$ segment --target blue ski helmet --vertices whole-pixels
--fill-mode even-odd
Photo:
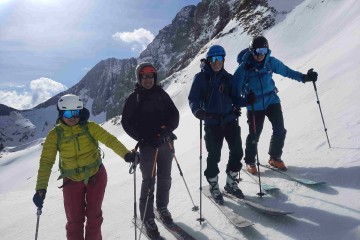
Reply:
[[[218,45],[214,45],[210,47],[206,55],[206,59],[207,58],[214,56],[224,56],[225,58],[226,54],[225,50],[222,46]]]

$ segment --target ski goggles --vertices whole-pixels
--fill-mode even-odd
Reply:
[[[268,48],[256,48],[253,52],[254,55],[266,55],[268,51]]]
[[[224,56],[211,56],[213,57],[209,57],[208,60],[209,61],[214,63],[216,61],[223,61],[224,60]]]
[[[154,78],[154,74],[150,73],[151,74],[143,74],[141,75],[141,79],[153,79]]]
[[[64,117],[68,119],[69,119],[73,117],[77,118],[77,116],[78,118],[80,114],[80,110],[65,110],[63,113],[63,117]]]

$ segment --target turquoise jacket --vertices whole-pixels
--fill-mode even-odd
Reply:
[[[254,105],[254,110],[264,110],[271,104],[280,103],[280,99],[276,92],[278,92],[272,77],[273,73],[279,74],[285,77],[293,79],[301,83],[305,75],[288,67],[279,60],[271,56],[271,52],[270,49],[264,60],[260,63],[254,60],[251,51],[244,51],[242,58],[239,54],[238,62],[240,64],[233,75],[236,92],[235,94],[239,96],[245,96],[251,92],[254,92],[256,96],[256,101]],[[251,111],[251,105],[246,108]]]

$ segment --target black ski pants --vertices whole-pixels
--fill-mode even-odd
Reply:
[[[276,103],[268,106],[265,110],[255,111],[247,111],[247,120],[249,127],[249,133],[246,140],[245,157],[245,164],[255,164],[255,159],[258,141],[262,132],[265,119],[265,115],[268,118],[272,125],[272,129],[273,131],[270,142],[269,150],[268,154],[269,154],[271,158],[281,158],[283,148],[286,134],[286,130],[284,126],[283,114],[280,103]],[[256,137],[254,131],[254,121],[253,117],[255,113]]]
[[[164,207],[168,207],[171,184],[171,174],[173,154],[170,147],[167,141],[159,145],[158,150],[157,159],[155,159],[156,152],[156,148],[150,145],[140,146],[140,169],[142,173],[142,181],[140,197],[139,201],[139,205],[141,220],[143,219],[147,220],[154,217],[154,198],[155,178],[157,178],[156,191],[156,208]],[[149,193],[149,198],[147,206],[145,219],[144,217],[146,202]],[[154,176],[152,179],[152,173],[154,167]],[[156,166],[153,165],[156,160]]]
[[[226,171],[227,172],[231,171],[236,172],[240,171],[242,167],[241,160],[243,156],[243,152],[241,138],[240,128],[238,122],[235,120],[223,125],[205,125],[205,137],[206,148],[208,152],[207,161],[207,165],[206,170],[203,172],[207,179],[212,178],[218,175],[219,171],[218,164],[221,158],[221,151],[223,144],[224,139],[227,141],[229,149],[229,156]]]

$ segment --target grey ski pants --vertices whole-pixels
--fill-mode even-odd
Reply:
[[[139,202],[139,206],[141,219],[146,220],[150,218],[154,218],[154,197],[155,177],[157,178],[156,191],[156,208],[167,207],[169,202],[169,197],[171,185],[171,173],[173,154],[167,142],[159,145],[154,175],[154,178],[151,177],[155,159],[156,150],[157,149],[149,145],[146,145],[140,148],[140,168],[142,175],[142,179],[141,192]],[[146,211],[146,216],[144,217],[146,202],[149,193],[149,198]]]

